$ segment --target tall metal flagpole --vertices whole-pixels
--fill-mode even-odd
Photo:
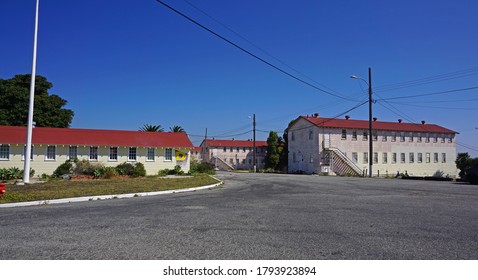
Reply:
[[[35,87],[36,67],[37,46],[38,22],[39,0],[36,0],[35,25],[34,34],[33,57],[31,79],[30,93],[29,102],[28,123],[27,130],[26,149],[25,153],[24,166],[23,183],[30,183],[30,167],[32,139],[33,121],[34,96]]]

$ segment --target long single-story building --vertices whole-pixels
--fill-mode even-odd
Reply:
[[[193,146],[186,133],[112,130],[34,127],[32,135],[32,145],[31,168],[35,170],[35,177],[44,174],[51,175],[58,166],[68,160],[85,160],[113,167],[125,162],[135,163],[140,162],[144,164],[147,175],[154,175],[163,169],[172,169],[178,164],[184,172],[188,172],[190,167],[190,152]],[[16,167],[20,169],[24,169],[24,156],[26,148],[26,140],[27,128],[14,126],[0,126],[0,168]]]

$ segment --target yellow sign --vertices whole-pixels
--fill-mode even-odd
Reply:
[[[183,161],[187,159],[187,153],[175,150],[177,151],[175,151],[176,161]]]

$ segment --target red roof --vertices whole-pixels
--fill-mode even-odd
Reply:
[[[206,139],[208,146],[217,147],[253,147],[253,141],[251,140],[214,140]],[[268,146],[266,141],[256,141],[256,147]]]
[[[374,130],[401,131],[411,132],[415,132],[446,133],[450,133],[454,134],[458,132],[433,124],[421,124],[398,122],[389,122],[375,121],[371,124]],[[304,119],[319,127],[341,128],[362,129],[369,129],[369,120],[336,119],[332,118],[310,117],[300,116]]]
[[[47,144],[80,145],[128,146],[145,147],[175,147],[192,148],[193,146],[186,133],[160,132],[149,132],[135,131],[113,130],[81,129],[67,128],[51,128],[38,127],[33,128],[32,141],[33,144]],[[0,144],[25,144],[27,127],[5,126],[0,126]]]

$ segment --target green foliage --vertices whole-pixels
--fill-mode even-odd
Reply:
[[[459,175],[463,180],[473,183],[477,183],[478,173],[478,158],[471,158],[468,153],[458,153],[457,158],[455,162],[458,169],[460,170]]]
[[[184,171],[182,171],[180,166],[178,165],[176,165],[173,170],[169,169],[164,169],[159,171],[158,174],[159,176],[174,175],[184,175]]]
[[[270,130],[269,136],[267,140],[267,153],[265,157],[265,165],[266,169],[272,169],[276,170],[278,166],[280,157],[279,150],[279,138],[277,132],[271,131]]]
[[[133,171],[131,175],[129,176],[136,177],[142,177],[146,176],[146,171],[143,163],[138,162],[136,163],[135,163]]]
[[[16,75],[12,78],[6,80],[0,79],[0,106],[0,125],[26,126],[27,124],[29,101],[29,93],[31,78],[29,73],[24,75]],[[72,121],[74,114],[72,110],[61,108],[68,104],[66,100],[54,94],[49,95],[48,91],[53,86],[44,76],[36,76],[35,83],[35,92],[34,115],[33,119],[37,126],[42,127],[69,127]]]
[[[214,165],[211,163],[201,163],[194,159],[192,159],[190,163],[190,174],[196,174],[201,173],[208,174],[212,175],[215,174]]]
[[[108,179],[110,179],[118,175],[117,171],[115,167],[104,167],[102,173],[103,178]]]
[[[104,168],[104,165],[100,163],[92,163],[86,160],[82,160],[77,162],[76,162],[74,167],[73,168],[73,173],[76,174],[91,175],[95,176],[95,170],[102,169]],[[98,174],[98,171],[96,171],[96,174]]]
[[[152,125],[146,124],[144,125],[139,130],[139,131],[150,132],[162,132],[165,130],[160,126],[162,125]]]
[[[66,162],[57,167],[57,169],[53,172],[52,176],[57,178],[63,175],[71,173],[73,169],[73,165],[71,161],[69,160],[66,161]]]
[[[116,170],[117,174],[122,175],[126,175],[134,177],[142,177],[146,176],[146,171],[144,167],[144,164],[138,162],[133,165],[133,164],[126,162],[125,163],[119,164],[116,168]]]
[[[172,127],[170,127],[170,132],[178,132],[185,133],[186,131],[180,126],[176,125]]]
[[[0,169],[0,180],[3,181],[19,179],[21,179],[23,175],[23,171],[16,167],[13,167],[9,168],[4,168]]]

